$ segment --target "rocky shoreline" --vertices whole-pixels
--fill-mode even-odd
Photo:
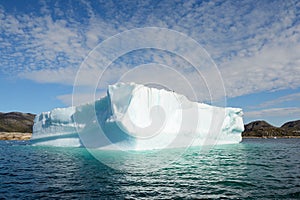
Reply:
[[[275,137],[277,136],[273,137],[262,137],[248,136],[244,136],[241,138],[246,139],[261,139],[259,138],[268,139],[283,139],[281,138],[285,139],[300,138],[300,136],[281,136]]]
[[[11,132],[0,132],[0,140],[30,140],[32,135],[32,133],[27,133]]]

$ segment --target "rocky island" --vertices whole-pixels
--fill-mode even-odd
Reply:
[[[27,140],[31,138],[32,133],[32,129],[35,115],[30,113],[13,112],[5,113],[1,113],[0,111],[0,140]]]
[[[29,140],[32,135],[32,129],[34,121],[35,114],[27,113],[16,112],[2,113],[0,111],[0,140]],[[300,120],[295,120],[297,121],[292,121],[284,123],[281,127],[276,127],[272,125],[265,121],[256,121],[249,123],[245,125],[245,129],[241,136],[244,138],[289,138],[300,137]]]
[[[271,125],[265,121],[255,121],[245,125],[245,129],[241,136],[244,138],[251,137],[251,138],[255,137],[262,138],[275,138],[273,137],[280,138],[286,138],[299,137],[300,139],[300,120],[295,120],[297,121],[293,121],[287,122],[280,127],[276,127]]]

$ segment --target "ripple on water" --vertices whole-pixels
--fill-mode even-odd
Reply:
[[[3,199],[16,199],[21,198],[25,199],[42,198],[83,198],[136,199],[194,198],[213,199],[221,198],[238,199],[242,198],[287,199],[300,199],[300,160],[299,156],[300,148],[300,139],[283,140],[279,139],[270,141],[260,140],[247,140],[240,144],[217,146],[209,151],[205,151],[195,148],[186,151],[182,157],[171,164],[150,172],[146,170],[134,170],[141,162],[146,166],[157,166],[158,159],[144,159],[144,155],[135,157],[136,163],[131,161],[124,166],[132,170],[122,172],[110,168],[102,164],[91,156],[85,149],[38,147],[29,146],[25,143],[1,142],[0,147],[0,194]],[[176,151],[163,152],[163,157],[173,157]]]

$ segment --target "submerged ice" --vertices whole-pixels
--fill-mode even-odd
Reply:
[[[207,145],[214,144],[224,144],[237,143],[241,141],[241,133],[244,128],[242,117],[242,110],[238,108],[224,108],[211,106],[206,104],[189,101],[184,95],[162,89],[151,88],[146,86],[133,83],[118,83],[108,87],[106,96],[92,103],[68,108],[57,108],[49,112],[44,112],[36,116],[33,131],[32,142],[36,145],[71,146],[74,147],[84,146],[90,148],[132,150],[145,150]]]

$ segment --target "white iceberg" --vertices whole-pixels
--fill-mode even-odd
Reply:
[[[224,108],[211,106],[206,104],[189,101],[184,95],[162,89],[152,88],[146,86],[133,83],[118,83],[108,87],[106,96],[92,103],[68,108],[57,108],[49,112],[44,112],[36,116],[33,129],[32,143],[35,145],[45,145],[77,147],[84,146],[88,148],[132,150],[146,150],[172,148],[218,144],[226,144],[239,143],[241,140],[241,133],[244,129],[242,117],[243,113],[240,108]]]

